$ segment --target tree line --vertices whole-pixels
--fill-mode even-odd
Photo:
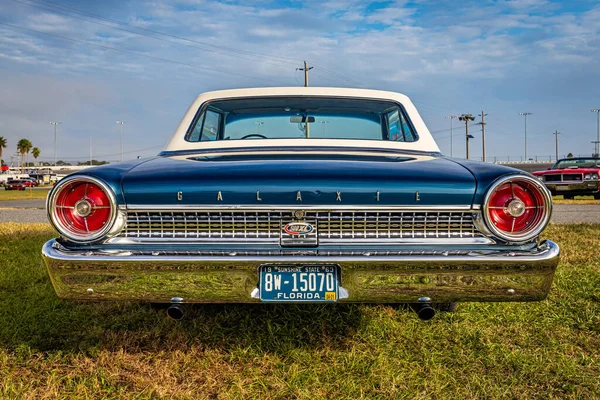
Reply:
[[[41,155],[41,151],[38,147],[34,147],[32,143],[27,139],[20,139],[17,144],[17,151],[21,159],[20,162],[21,166],[25,165],[25,161],[28,156],[30,152],[36,160]],[[5,137],[0,136],[0,161],[1,165],[5,165],[2,155],[3,155],[3,149],[7,148],[7,141]]]
[[[34,167],[36,163],[32,163],[28,162],[28,157],[30,152],[36,161],[42,151],[37,147],[33,147],[33,144],[27,139],[20,139],[17,144],[17,151],[19,155],[21,167]],[[7,148],[7,141],[5,137],[0,136],[0,165],[4,166],[6,164],[2,158],[3,150]],[[91,161],[91,165],[102,165],[107,164],[109,162],[95,159]],[[58,166],[70,166],[74,164],[60,160],[55,164]],[[77,165],[90,165],[89,160],[84,162],[77,162]],[[53,164],[49,162],[40,162],[41,166],[50,166]]]

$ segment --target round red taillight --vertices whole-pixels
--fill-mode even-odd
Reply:
[[[59,232],[64,236],[74,241],[83,242],[89,242],[104,236],[111,228],[116,218],[116,204],[114,196],[110,188],[102,182],[94,178],[76,176],[71,178],[65,178],[53,189],[48,198],[48,209],[50,220]]]
[[[518,175],[500,179],[488,190],[484,204],[484,211],[486,223],[491,232],[502,239],[509,241],[526,241],[538,236],[548,223],[550,217],[552,202],[550,194],[540,181],[531,177]]]

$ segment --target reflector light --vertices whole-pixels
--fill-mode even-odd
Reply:
[[[108,232],[114,222],[115,216],[115,201],[111,190],[104,183],[89,177],[66,178],[57,185],[51,193],[48,202],[48,209],[51,221],[59,232],[64,236],[74,241],[87,242],[95,240]]]
[[[505,240],[512,241],[525,241],[536,237],[546,226],[550,217],[551,203],[551,198],[546,189],[537,179],[526,176],[515,176],[501,179],[489,189],[484,206],[486,223],[491,232]]]

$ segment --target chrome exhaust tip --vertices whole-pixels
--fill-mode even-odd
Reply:
[[[168,307],[167,312],[167,316],[172,319],[178,321],[184,318],[185,314],[182,306],[177,304],[175,304]]]
[[[409,304],[412,310],[417,314],[418,318],[424,321],[430,320],[434,317],[436,313],[435,309],[431,306],[431,299],[427,297],[423,297],[418,299],[418,303],[411,303]]]

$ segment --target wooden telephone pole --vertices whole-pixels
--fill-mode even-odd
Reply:
[[[314,68],[315,67],[308,67],[308,64],[305,60],[304,63],[304,68],[296,68],[296,70],[304,71],[304,87],[308,87],[308,71]]]
[[[474,118],[472,114],[463,114],[459,117],[459,121],[465,121],[466,137],[466,158],[468,161],[469,157],[469,139],[475,138],[471,135],[469,135],[468,130],[468,122],[470,121],[474,121],[475,118]]]
[[[559,155],[559,146],[558,135],[560,134],[556,129],[554,133],[553,133],[555,136],[555,153],[556,161],[558,161]]]
[[[309,67],[307,62],[305,60],[304,62],[304,67],[302,68],[296,68],[296,70],[304,71],[304,87],[308,87],[308,71],[314,68],[313,66]],[[310,126],[308,121],[308,117],[307,115],[307,120],[305,123],[305,132],[306,138],[310,138]]]
[[[486,154],[485,135],[485,128],[486,122],[485,124],[484,117],[488,114],[485,114],[482,110],[481,115],[481,122],[477,124],[481,125],[482,129],[482,161],[486,163]]]

